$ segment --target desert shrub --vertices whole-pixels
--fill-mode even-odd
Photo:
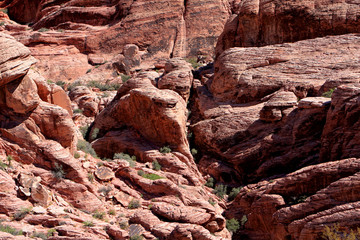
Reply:
[[[123,83],[127,82],[131,77],[132,76],[121,74],[121,78]]]
[[[88,180],[91,182],[95,181],[94,180],[94,175],[92,173],[88,173],[87,176],[88,176]]]
[[[123,221],[119,223],[120,228],[124,230],[127,229],[128,229],[129,226],[128,221]]]
[[[0,11],[6,14],[8,14],[8,9],[7,8],[3,8],[1,9],[0,10]]]
[[[230,201],[234,200],[239,193],[241,189],[241,187],[237,188],[233,188],[229,194],[228,196],[228,200]]]
[[[137,172],[139,176],[142,176],[146,173],[142,170],[138,170],[138,172]]]
[[[87,74],[91,72],[92,70],[93,69],[88,69],[86,73]]]
[[[91,147],[90,143],[84,140],[81,140],[81,138],[78,142],[77,146],[78,150],[82,150],[82,151],[91,155],[94,157],[97,157],[96,153],[92,147]]]
[[[294,205],[304,202],[308,196],[306,195],[302,195],[298,196],[294,196],[290,197],[290,200],[288,202],[289,205]]]
[[[32,208],[21,208],[21,209],[15,212],[13,216],[14,220],[18,221],[22,220],[25,216],[31,212]]]
[[[360,230],[359,226],[356,230],[341,230],[341,227],[338,225],[340,224],[335,224],[331,226],[325,226],[325,228],[323,229],[321,237],[326,240],[356,240],[360,239]]]
[[[0,230],[1,232],[5,232],[11,234],[15,236],[16,235],[23,235],[23,231],[21,230],[16,229],[10,226],[5,225],[1,224],[0,225]]]
[[[65,178],[66,173],[65,172],[63,169],[62,165],[61,165],[57,163],[55,163],[54,166],[54,168],[52,172],[53,176],[57,179],[61,179]]]
[[[8,167],[11,167],[11,163],[14,159],[13,158],[11,155],[8,155],[7,158],[8,163]]]
[[[220,198],[223,199],[226,194],[227,188],[228,187],[222,184],[218,184],[220,185],[217,185],[213,191],[214,194]]]
[[[143,240],[144,239],[143,236],[139,235],[134,235],[130,237],[130,240]]]
[[[128,209],[135,209],[140,207],[141,205],[139,201],[139,200],[134,199],[132,200],[131,201],[128,206]]]
[[[45,28],[41,28],[37,31],[40,32],[46,32],[50,30],[51,29]]]
[[[78,86],[82,86],[83,85],[81,81],[76,81],[74,82],[67,87],[67,90],[70,91],[74,89],[74,88]]]
[[[87,133],[89,128],[89,125],[85,125],[87,126],[82,126],[80,127],[80,131],[84,139],[85,139]],[[81,111],[82,113],[82,110]],[[74,112],[75,114],[75,111]]]
[[[243,228],[248,220],[247,215],[243,215],[240,221],[240,224]]]
[[[5,24],[4,20],[3,22],[2,20],[0,23],[0,26],[4,26]]]
[[[82,114],[83,112],[83,110],[78,108],[76,109],[74,109],[73,112],[75,114],[79,113]],[[80,129],[80,131],[81,131],[81,130]]]
[[[213,198],[209,198],[208,202],[213,206],[217,203],[216,202]]]
[[[229,232],[234,233],[240,228],[240,224],[239,224],[238,220],[237,220],[233,218],[232,219],[226,220],[226,228],[227,228]]]
[[[214,178],[210,177],[209,179],[208,177],[206,184],[205,182],[205,186],[212,188],[213,188],[215,183],[213,182],[215,181]]]
[[[0,169],[4,171],[6,171],[8,167],[9,166],[5,163],[1,161],[0,162]]]
[[[90,139],[93,140],[97,138],[99,131],[99,129],[98,128],[94,128],[94,129],[91,134]]]
[[[44,233],[40,232],[36,232],[36,230],[31,236],[31,238],[40,238],[44,240],[45,240],[49,237]]]
[[[136,157],[134,156],[130,156],[129,154],[121,153],[115,153],[113,159],[120,159],[128,161],[130,165],[130,167],[135,167],[136,165]]]
[[[96,210],[92,215],[94,218],[102,220],[102,218],[103,220],[106,214],[105,212],[100,212]]]
[[[185,59],[188,63],[190,63],[194,69],[196,69],[200,67],[201,65],[201,64],[197,62],[197,58],[196,57],[193,57]]]
[[[156,160],[152,162],[152,164],[153,170],[159,171],[160,169],[161,171],[161,167],[162,167],[158,161]]]
[[[112,216],[116,215],[116,210],[114,209],[110,209],[108,212],[109,215],[114,215]]]
[[[112,187],[108,186],[104,187],[99,188],[98,192],[101,193],[103,193],[104,196],[106,196],[112,191]]]
[[[159,151],[159,152],[164,154],[169,153],[172,151],[170,147],[168,146],[164,146],[160,148]]]
[[[80,159],[80,153],[79,152],[75,152],[74,154],[74,158],[78,159],[79,157]]]
[[[52,228],[48,230],[47,233],[47,237],[54,236],[57,231],[56,229]]]
[[[146,174],[142,175],[142,177],[152,180],[162,179],[164,178],[156,174],[150,173],[144,173]]]
[[[66,83],[63,81],[57,81],[55,84],[63,88],[63,90]]]
[[[93,227],[94,225],[95,224],[91,221],[87,221],[83,222],[83,225],[86,227]]]
[[[97,81],[91,81],[86,85],[89,87],[93,87],[98,88],[102,91],[112,91],[117,90],[119,89],[121,85],[117,83],[105,84],[102,83]]]
[[[197,149],[193,148],[192,147],[191,152],[192,156],[195,157],[198,153]]]
[[[323,93],[322,96],[322,97],[331,98],[332,95],[335,89],[336,88],[333,88],[328,91]]]

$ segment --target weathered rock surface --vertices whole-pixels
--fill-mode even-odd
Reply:
[[[359,68],[358,63],[354,61],[353,57],[357,58],[360,52],[357,46],[360,39],[359,35],[351,34],[349,35],[335,36],[301,41],[293,43],[269,46],[258,48],[231,48],[219,56],[215,63],[215,74],[214,79],[211,85],[211,92],[222,101],[230,101],[238,103],[244,103],[257,100],[278,90],[282,89],[294,92],[297,97],[302,98],[309,96],[315,96],[320,93],[320,89],[329,78],[336,82],[340,85],[344,75],[348,76],[343,81],[354,82],[358,82],[358,73],[353,70]]]
[[[229,48],[234,47],[247,47],[268,45],[286,42],[292,42],[312,38],[324,36],[360,32],[357,16],[360,12],[360,4],[356,2],[351,2],[343,0],[334,2],[329,0],[291,1],[285,1],[277,0],[273,1],[257,0],[242,1],[234,0],[233,5],[236,15],[231,16],[225,27],[224,31],[220,37],[217,46],[217,55]]]

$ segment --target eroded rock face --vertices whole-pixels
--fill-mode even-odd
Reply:
[[[316,96],[320,91],[325,82],[330,78],[336,80],[341,84],[342,78],[345,74],[347,77],[346,81],[358,82],[358,75],[352,70],[359,68],[358,64],[351,59],[360,53],[357,46],[360,39],[359,35],[346,35],[314,39],[301,41],[294,43],[268,46],[259,48],[232,48],[224,52],[218,58],[215,63],[215,76],[210,88],[215,97],[222,101],[231,101],[237,103],[244,103],[258,100],[280,89],[282,89],[294,92],[297,97],[302,98],[309,96]],[[347,47],[353,50],[348,51]]]
[[[335,2],[326,0],[294,1],[284,1],[278,0],[269,2],[264,0],[259,0],[239,1],[233,1],[233,7],[236,14],[229,19],[222,34],[219,38],[216,51],[218,55],[225,50],[232,47],[247,47],[268,45],[286,42],[290,42],[329,35],[341,34],[359,32],[358,20],[355,16],[359,14],[360,10],[360,4],[343,0]]]

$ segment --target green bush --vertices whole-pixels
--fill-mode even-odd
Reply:
[[[8,167],[9,166],[5,163],[1,161],[0,162],[0,169],[4,171],[6,171]]]
[[[105,212],[100,212],[96,210],[92,215],[94,218],[102,220],[102,218],[103,220],[106,214]]]
[[[201,66],[201,64],[197,62],[197,58],[196,57],[193,57],[185,59],[188,63],[190,63],[195,70]]]
[[[131,77],[132,76],[121,74],[121,78],[123,83],[127,82]]]
[[[137,172],[139,176],[142,176],[146,173],[142,170],[138,170],[138,172]]]
[[[220,185],[217,185],[213,191],[214,194],[220,198],[223,199],[226,194],[227,188],[228,187],[222,184],[218,184]]]
[[[2,8],[4,9],[0,9],[0,11],[6,14],[8,14],[8,9],[6,8]]]
[[[131,240],[143,240],[144,239],[143,236],[139,235],[133,235],[135,236],[131,236],[130,239]]]
[[[48,230],[47,233],[47,237],[54,236],[57,231],[56,229],[52,228]]]
[[[129,226],[128,221],[123,221],[119,223],[120,228],[124,230],[127,229],[128,229]]]
[[[82,126],[80,127],[80,131],[84,139],[85,139],[87,133],[89,128],[89,125],[85,125],[87,126]],[[81,111],[82,113],[82,110]],[[75,111],[74,112],[75,114]]]
[[[79,113],[82,114],[83,112],[83,110],[78,108],[76,109],[74,109],[73,112],[75,114]],[[81,128],[80,126],[80,132],[81,130],[82,126]],[[87,127],[88,127],[88,126],[87,125]],[[86,135],[86,132],[85,133]]]
[[[13,158],[11,155],[8,155],[7,158],[8,163],[8,167],[11,167],[11,163],[14,159]]]
[[[114,209],[110,209],[108,212],[109,215],[114,215],[112,216],[116,215],[116,210]]]
[[[213,206],[217,203],[216,202],[213,198],[209,198],[208,202]]]
[[[234,233],[240,228],[240,224],[239,224],[238,220],[237,220],[233,218],[226,221],[226,228],[227,228],[229,232]]]
[[[98,88],[102,91],[112,91],[117,90],[119,89],[121,85],[117,83],[108,84],[104,84],[100,82],[96,81],[91,81],[86,85],[89,87],[93,87]]]
[[[66,83],[63,81],[57,81],[55,84],[63,88],[63,90]]]
[[[242,187],[238,187],[240,188],[233,188],[228,196],[228,200],[230,201],[234,200],[239,193]]]
[[[147,173],[143,175],[142,176],[142,177],[152,180],[162,179],[164,178],[156,174],[151,173]]]
[[[21,210],[16,211],[14,215],[13,216],[14,220],[18,221],[22,220],[25,216],[31,212],[32,208],[21,208]]]
[[[335,89],[336,88],[333,88],[328,91],[323,93],[322,96],[322,97],[331,98],[332,95]]]
[[[129,154],[121,153],[115,153],[113,159],[120,159],[128,161],[130,165],[130,167],[135,167],[136,165],[136,157],[134,156],[130,156]]]
[[[172,151],[170,147],[168,146],[163,146],[165,147],[161,147],[159,150],[159,152],[164,154],[169,153]]]
[[[95,224],[91,221],[87,221],[83,222],[83,225],[86,227],[93,227],[94,225]]]
[[[40,232],[36,232],[36,230],[31,236],[31,238],[40,238],[44,240],[45,240],[49,237],[44,233]]]
[[[160,169],[161,171],[161,167],[162,167],[157,160],[153,161],[152,164],[153,170],[159,171]]]
[[[247,216],[245,215],[243,215],[240,221],[240,224],[243,228],[248,220]]]
[[[92,141],[97,138],[99,131],[99,129],[98,128],[94,128],[92,131],[90,138],[91,142]]]
[[[52,172],[53,176],[57,179],[61,179],[65,178],[66,173],[65,172],[63,169],[62,165],[61,165],[57,163],[55,163],[54,166],[54,168]]]
[[[74,154],[74,158],[78,159],[79,157],[80,159],[80,153],[79,152],[75,152]]]
[[[87,177],[88,175],[88,180],[91,182],[95,181],[94,180],[94,175],[92,173],[88,173]]]
[[[213,182],[215,181],[214,178],[210,177],[209,179],[208,177],[206,184],[205,182],[205,186],[212,188],[213,188],[215,183]]]
[[[192,156],[195,157],[198,153],[197,149],[193,148],[192,147],[191,152]]]
[[[134,199],[132,200],[131,201],[128,206],[128,209],[135,209],[140,207],[141,205],[139,201],[139,200]]]
[[[50,30],[51,29],[45,28],[41,28],[37,31],[40,32],[46,32]]]
[[[0,225],[0,230],[1,232],[5,232],[11,234],[15,236],[16,235],[23,235],[23,231],[22,230],[18,230],[10,226],[5,225],[1,224]]]
[[[89,142],[80,139],[78,142],[77,146],[78,150],[82,150],[82,151],[91,155],[96,158],[97,158],[96,152],[94,150],[91,146]]]
[[[82,86],[83,85],[81,81],[76,81],[74,82],[67,87],[67,90],[70,91],[74,89],[74,88],[78,86]]]

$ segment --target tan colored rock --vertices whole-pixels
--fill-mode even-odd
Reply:
[[[35,59],[30,55],[30,51],[22,44],[18,42],[12,37],[4,33],[0,33],[0,40],[1,44],[0,53],[1,57],[0,62],[0,73],[1,71],[0,80],[0,86],[2,86],[25,75],[28,71],[31,66],[35,63]]]

